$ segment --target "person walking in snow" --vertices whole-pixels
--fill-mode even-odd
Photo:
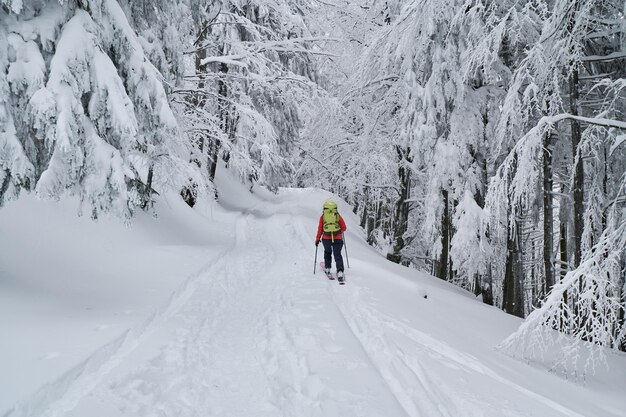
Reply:
[[[324,259],[325,273],[330,276],[332,263],[332,255],[334,255],[336,266],[338,280],[343,282],[344,276],[344,269],[343,260],[341,252],[343,247],[343,238],[342,233],[346,231],[346,225],[343,219],[337,210],[337,204],[331,200],[327,200],[323,206],[323,213],[320,218],[315,243],[317,247],[322,240],[324,248]]]

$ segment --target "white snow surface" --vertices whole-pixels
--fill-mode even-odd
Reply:
[[[129,228],[111,217],[97,221],[76,217],[77,201],[45,202],[26,195],[0,211],[0,416],[90,416],[215,416],[238,417],[286,416],[495,417],[626,416],[626,355],[608,352],[608,366],[582,382],[547,371],[542,365],[519,362],[493,348],[519,326],[520,320],[483,304],[468,293],[441,280],[389,262],[367,245],[349,206],[339,200],[339,207],[348,224],[347,245],[350,266],[345,287],[327,279],[320,270],[314,276],[314,240],[321,204],[332,194],[314,189],[281,189],[277,196],[258,188],[252,193],[223,172],[217,182],[221,204],[205,203],[191,210],[174,195],[160,198],[157,218],[141,214]]]

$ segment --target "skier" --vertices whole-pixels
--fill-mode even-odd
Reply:
[[[342,233],[346,231],[346,225],[343,219],[337,210],[337,204],[331,200],[327,200],[323,206],[323,213],[320,218],[316,238],[315,245],[318,246],[320,242],[320,238],[323,243],[324,249],[324,263],[326,275],[330,277],[332,260],[332,255],[334,254],[337,272],[337,278],[341,283],[344,279],[344,267],[341,253],[343,246],[343,240]]]

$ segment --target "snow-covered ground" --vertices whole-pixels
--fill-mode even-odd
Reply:
[[[317,190],[281,190],[277,196],[258,189],[252,194],[225,175],[217,181],[222,204],[189,209],[174,196],[160,199],[157,219],[141,214],[130,228],[113,219],[76,218],[75,202],[54,203],[38,201],[27,196],[0,211],[0,415],[13,416],[204,416],[310,416],[539,417],[579,416],[609,417],[626,416],[626,354],[608,354],[609,367],[583,381],[570,381],[534,365],[513,360],[492,348],[520,325],[520,320],[481,303],[471,295],[440,280],[388,262],[367,245],[349,208],[340,202],[340,210],[348,222],[347,244],[350,266],[345,287],[326,279],[320,270],[314,275],[314,237],[321,204],[331,194]]]

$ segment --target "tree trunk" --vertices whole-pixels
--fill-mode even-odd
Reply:
[[[393,247],[392,252],[387,255],[387,258],[392,261],[398,263],[402,262],[401,250],[405,247],[404,235],[407,230],[408,224],[409,204],[407,201],[410,196],[410,171],[406,163],[411,161],[410,152],[410,148],[403,149],[399,146],[396,147],[398,158],[398,172],[400,189],[398,199],[395,206],[393,222]]]
[[[383,205],[381,201],[376,202],[376,213],[374,227],[376,229],[382,228],[381,227],[382,213]]]
[[[366,234],[368,241],[369,242],[373,242],[373,232],[375,228],[375,211],[373,206],[369,214],[367,219]]]
[[[561,282],[566,275],[569,269],[568,267],[569,263],[568,244],[568,232],[567,217],[560,219],[560,231],[559,229],[560,237],[559,245],[560,255],[560,271],[559,278]],[[568,295],[566,290],[563,294],[563,301],[567,306],[568,302]]]
[[[484,278],[483,285],[481,289],[482,291],[483,303],[494,306],[493,296],[492,281],[493,283],[491,266],[489,264]]]
[[[145,185],[144,190],[142,197],[142,209],[146,210],[149,208],[152,202],[152,197],[153,191],[152,186],[154,169],[154,165],[152,163],[149,167],[148,172],[147,181]]]
[[[581,131],[580,124],[577,120],[571,119],[571,137],[574,160],[573,199],[574,225],[574,268],[580,265],[582,254],[582,239],[584,224],[584,207],[583,203],[584,193],[584,171],[582,154],[577,156],[581,139]],[[578,114],[579,88],[578,73],[576,69],[571,76],[569,84],[570,94],[570,113],[576,117]]]
[[[503,310],[510,314],[513,314],[515,303],[515,296],[514,292],[515,288],[514,281],[515,281],[513,264],[514,242],[511,235],[510,228],[508,228],[507,237],[507,256],[505,270],[505,277],[503,283]]]
[[[228,134],[230,125],[229,106],[227,99],[228,95],[228,87],[221,77],[218,82],[218,94],[220,98],[218,101],[220,121],[220,129],[226,134]],[[209,148],[209,177],[210,181],[214,181],[214,180],[219,159],[219,155],[221,148],[221,142],[217,139],[211,140],[211,145]],[[224,74],[228,72],[228,68],[226,64],[222,63],[219,66],[219,71]]]
[[[10,170],[5,168],[4,171],[4,180],[0,186],[0,205],[2,205],[3,199],[5,194],[9,187],[12,178]]]
[[[608,197],[609,193],[608,185],[609,171],[609,157],[606,144],[604,144],[603,147],[604,160],[603,161],[603,168],[604,168],[602,185],[603,189],[603,195]],[[607,204],[602,212],[602,231],[605,231],[607,227],[608,213],[610,208]]]
[[[475,296],[479,296],[482,292],[481,282],[480,277],[478,274],[475,274],[474,278],[474,282],[473,287],[474,291],[473,292]]]
[[[545,293],[548,293],[555,283],[555,278],[553,258],[554,250],[553,221],[553,172],[552,149],[553,151],[552,135],[548,133],[544,137],[543,156],[543,235],[543,255],[545,279]]]
[[[376,212],[375,210],[375,215],[373,218],[372,230],[369,232],[368,237],[368,243],[372,244],[374,243],[374,239],[373,230],[380,230],[381,228],[381,224],[382,212],[383,204],[379,201],[375,204]]]
[[[196,43],[199,47],[195,54],[195,71],[198,79],[197,88],[200,93],[205,87],[205,81],[206,65],[201,64],[207,55],[207,51],[203,46],[206,39],[206,30],[202,29],[198,34]],[[206,98],[205,94],[199,93],[193,96],[193,103],[196,107],[203,108],[206,102]],[[201,26],[202,28],[204,25],[204,21]]]
[[[367,220],[369,208],[369,189],[365,188],[363,199],[363,203],[362,206],[363,206],[361,215],[360,220],[360,226],[365,229]]]
[[[442,248],[440,258],[438,262],[437,272],[437,276],[442,279],[446,280],[448,277],[449,255],[450,235],[449,201],[449,195],[447,190],[442,190],[442,193],[444,206],[442,218],[441,240]]]
[[[508,228],[507,245],[507,256],[505,276],[503,291],[504,305],[504,309],[507,313],[522,317],[524,316],[523,272],[521,258],[521,233],[519,222],[515,220],[513,235],[510,228]]]
[[[482,187],[478,189],[474,196],[476,202],[482,210],[483,208],[484,210],[485,202],[484,194],[488,184],[488,170],[487,159],[482,152],[476,152],[474,157],[481,170],[481,182]],[[482,299],[485,304],[493,305],[492,280],[492,273],[490,265],[488,265],[485,277],[477,276],[476,279],[475,290],[477,296],[479,290],[482,295]],[[486,111],[483,115],[483,125],[488,127],[489,120]],[[484,137],[483,139],[485,144],[489,143],[489,140],[487,136],[487,129],[484,129]]]
[[[620,329],[624,327],[624,323],[626,312],[626,306],[622,303],[622,308],[619,313],[619,316],[617,320],[617,328]],[[626,292],[626,277],[623,273],[621,277],[618,281],[621,294],[621,300],[626,299],[626,294],[623,292]],[[626,352],[626,337],[622,337],[621,344],[617,348],[623,352]],[[622,262],[622,266],[626,267],[626,261]],[[622,267],[622,272],[624,269]]]
[[[581,139],[581,133],[580,122],[572,118],[570,120],[572,149],[574,160],[573,185],[573,203],[574,225],[574,268],[580,265],[582,254],[582,239],[584,224],[584,207],[583,203],[584,193],[584,171],[582,154],[579,153],[579,147]],[[579,116],[579,76],[578,69],[574,68],[569,78],[569,96],[570,114],[574,116]],[[568,30],[573,30],[578,13],[580,9],[580,0],[574,0],[569,11]],[[573,61],[571,65],[576,65]]]
[[[191,100],[193,106],[197,109],[203,109],[206,104],[206,95],[202,92],[205,88],[205,83],[204,79],[206,71],[206,65],[202,65],[203,58],[206,58],[206,49],[202,47],[206,38],[206,30],[201,29],[197,36],[197,39],[193,46],[200,46],[195,54],[194,60],[195,66],[195,74],[198,79],[197,88],[197,93],[192,95]],[[190,178],[188,182],[180,192],[181,198],[191,207],[195,206],[197,195],[197,184]],[[192,162],[201,167],[204,162],[204,150],[207,139],[204,134],[200,132],[192,139],[197,150],[197,155],[192,158]],[[204,27],[204,23],[200,27]]]
[[[568,244],[568,230],[567,217],[560,219],[560,226],[559,230],[560,236],[559,244],[560,254],[560,272],[559,276],[561,280],[565,277],[569,269],[568,267],[569,263]]]
[[[513,314],[517,315],[519,317],[525,317],[524,306],[524,273],[523,258],[522,231],[521,222],[516,222],[517,228],[515,236],[515,252],[514,261],[515,293],[515,306]]]

